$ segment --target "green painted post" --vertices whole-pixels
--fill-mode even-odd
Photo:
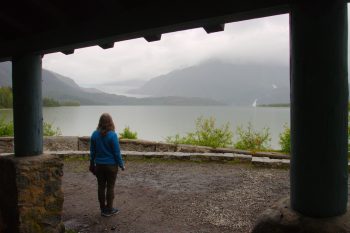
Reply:
[[[328,217],[340,215],[346,212],[348,193],[347,146],[348,104],[348,67],[347,56],[348,50],[347,45],[348,41],[347,34],[347,3],[342,0],[330,0],[326,1],[295,1],[292,5],[290,16],[291,62],[291,144],[292,148],[291,171],[291,204],[293,209],[307,216],[314,217]]]
[[[14,146],[15,156],[29,156],[42,154],[43,150],[43,127],[42,104],[42,61],[40,55],[27,55],[15,57],[12,62],[12,66],[13,104],[14,130]]]

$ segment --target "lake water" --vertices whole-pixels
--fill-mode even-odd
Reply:
[[[289,125],[290,119],[290,108],[248,107],[220,106],[80,106],[78,107],[55,107],[43,109],[44,120],[60,128],[62,135],[73,136],[87,136],[96,128],[99,118],[102,113],[107,112],[111,114],[115,122],[117,130],[121,130],[126,126],[130,126],[131,130],[138,132],[138,138],[147,140],[162,141],[168,136],[178,133],[183,134],[194,130],[196,118],[200,116],[208,117],[212,116],[216,118],[217,126],[229,122],[233,131],[235,131],[236,127],[251,122],[256,129],[261,129],[264,127],[269,127],[272,138],[271,146],[275,149],[279,149],[278,137],[282,130],[285,123]],[[12,110],[1,110],[0,115],[4,116],[8,119],[12,119]]]

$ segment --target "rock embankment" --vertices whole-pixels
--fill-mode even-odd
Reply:
[[[289,155],[272,152],[253,152],[228,148],[214,148],[202,146],[186,145],[140,140],[120,139],[120,145],[124,158],[128,159],[153,158],[199,161],[209,161],[226,162],[233,161],[248,162],[258,166],[273,167],[284,167],[289,166]],[[44,137],[44,151],[64,157],[81,156],[88,156],[88,152],[90,148],[90,137],[86,136],[82,137],[66,136],[58,136],[54,137]],[[4,137],[0,139],[0,153],[13,153],[13,137]]]
[[[195,153],[229,153],[250,155],[254,155],[254,157],[267,157],[275,159],[289,159],[289,155],[273,152],[254,152],[229,148],[214,148],[202,146],[184,145],[150,141],[140,140],[120,139],[121,151],[155,152],[172,152]],[[53,137],[44,137],[44,151],[88,151],[90,147],[90,137],[86,136],[82,137],[68,136],[55,136]],[[13,137],[0,137],[0,153],[13,153]]]
[[[232,161],[249,162],[255,166],[270,167],[289,167],[290,161],[290,156],[288,155],[275,152],[254,152],[229,148],[214,148],[202,146],[184,145],[142,140],[120,139],[120,145],[123,156],[127,159],[154,158],[197,161],[214,161],[227,162]],[[90,145],[90,137],[86,136],[82,137],[68,136],[56,136],[54,137],[44,137],[44,151],[47,153],[59,155],[63,157],[82,156],[88,156]],[[13,137],[0,137],[0,154],[13,153]],[[349,171],[350,169],[350,162],[349,164]]]

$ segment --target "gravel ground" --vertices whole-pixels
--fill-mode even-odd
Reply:
[[[127,168],[125,172],[119,171],[116,186],[115,206],[120,209],[120,213],[109,218],[101,217],[98,206],[96,178],[87,171],[88,163],[84,161],[66,161],[64,171],[63,186],[65,197],[63,219],[67,229],[71,229],[83,233],[113,232],[158,233],[174,232],[178,233],[185,232],[237,232],[242,233],[250,232],[257,217],[260,213],[279,199],[289,195],[289,171],[285,169],[256,168],[246,164],[227,164],[144,160],[142,161],[127,161]]]

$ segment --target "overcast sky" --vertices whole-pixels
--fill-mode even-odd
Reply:
[[[159,75],[168,73],[173,70],[191,66],[198,64],[209,59],[219,59],[233,63],[270,63],[288,65],[289,57],[289,23],[288,14],[227,24],[223,32],[208,34],[202,28],[165,34],[160,41],[149,43],[142,38],[115,43],[115,48],[104,50],[97,46],[77,50],[71,55],[65,55],[61,53],[48,54],[44,56],[43,67],[74,79],[80,85],[86,87],[92,87],[99,84],[132,79],[149,79]]]
[[[75,50],[73,55],[65,55],[61,53],[48,54],[44,56],[43,67],[74,79],[80,86],[91,87],[125,80],[136,79],[147,80],[160,75],[168,73],[174,70],[196,65],[210,59],[216,59],[237,64],[242,63],[261,63],[266,64],[289,65],[289,15],[281,15],[226,24],[223,32],[208,34],[202,28],[165,34],[160,41],[150,43],[142,38],[114,43],[114,48],[104,50],[97,46]],[[348,3],[348,15],[350,15],[350,9]]]

